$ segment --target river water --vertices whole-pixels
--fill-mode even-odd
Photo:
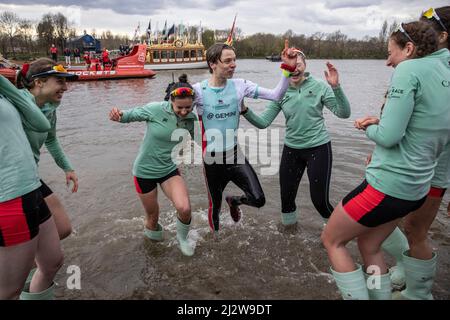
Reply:
[[[201,165],[182,165],[182,172],[188,186],[193,214],[192,228],[189,237],[196,246],[194,257],[184,257],[176,245],[176,211],[159,189],[160,221],[165,230],[165,241],[156,244],[143,236],[144,211],[134,190],[131,169],[145,130],[145,123],[118,124],[108,120],[108,112],[114,105],[124,109],[163,100],[165,88],[172,78],[172,71],[159,71],[155,79],[138,79],[71,83],[58,112],[58,136],[79,177],[79,192],[73,195],[65,186],[65,177],[45,150],[40,163],[40,175],[61,199],[70,215],[74,230],[72,235],[62,242],[65,255],[65,262],[56,279],[58,286],[56,293],[57,299],[340,299],[339,294],[330,274],[327,256],[319,238],[324,223],[310,201],[307,175],[303,177],[297,197],[300,218],[297,228],[284,228],[280,222],[280,203],[278,170],[266,170],[270,165],[258,163],[254,165],[266,195],[266,205],[260,209],[243,207],[243,219],[235,225],[229,216],[227,205],[222,207],[220,239],[214,240],[210,234],[207,216],[208,199]],[[325,111],[326,122],[331,136],[334,157],[330,194],[331,203],[335,205],[363,179],[365,158],[374,146],[363,133],[353,128],[353,120],[366,114],[377,115],[393,69],[384,66],[384,61],[370,60],[333,60],[340,73],[340,82],[351,103],[352,113],[350,119],[337,119],[329,110]],[[448,191],[430,233],[433,246],[438,252],[438,269],[433,292],[436,299],[450,299],[450,258],[449,218],[444,208],[450,200]],[[261,60],[239,60],[235,77],[248,79],[266,87],[275,87],[280,75],[279,64]],[[280,114],[270,128],[278,130],[279,136],[269,149],[273,167],[280,159],[284,133],[284,116]],[[325,60],[310,60],[307,65],[308,71],[318,78],[324,78]],[[78,266],[81,272],[81,289],[66,286],[72,272],[69,266]],[[208,77],[208,70],[187,70],[190,80],[193,84]],[[246,100],[247,104],[260,113],[267,102]],[[353,242],[349,247],[354,257],[360,262],[356,247]],[[224,193],[241,193],[231,183]],[[256,153],[255,146],[247,141],[246,146],[253,157]],[[244,130],[253,127],[242,117],[241,126]]]

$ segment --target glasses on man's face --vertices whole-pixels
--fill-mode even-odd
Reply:
[[[401,23],[395,31],[396,32],[400,32],[406,36],[410,42],[411,42],[416,45],[416,44],[412,38],[410,36],[405,30],[403,27],[403,23]]]
[[[433,9],[435,8],[431,7],[423,13],[423,17],[425,17],[429,20],[433,18],[438,22],[443,29],[444,31],[448,32],[448,30],[445,26],[435,10]]]
[[[175,89],[170,93],[173,97],[188,96],[194,96],[194,90],[188,87],[180,87]]]

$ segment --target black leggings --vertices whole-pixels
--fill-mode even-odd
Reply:
[[[282,208],[283,213],[295,212],[296,208],[295,200],[300,182],[306,166],[310,185],[310,195],[314,206],[323,218],[329,218],[334,209],[329,202],[329,190],[332,162],[331,142],[315,147],[303,149],[297,149],[291,148],[285,145],[283,150],[280,167],[280,185]]]
[[[243,204],[259,208],[265,204],[265,196],[256,174],[254,170],[245,157],[245,163],[237,164],[236,157],[236,147],[234,153],[234,159],[233,163],[229,164],[224,160],[222,164],[216,163],[208,164],[204,162],[204,171],[206,178],[207,187],[209,194],[209,203],[208,218],[211,229],[219,231],[219,218],[221,207],[223,191],[229,182],[231,181],[244,191],[245,195],[239,196],[233,196],[231,201],[232,205],[239,205]]]

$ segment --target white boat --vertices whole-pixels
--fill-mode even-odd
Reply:
[[[207,68],[207,65],[205,52],[206,52],[204,45],[198,43],[194,44],[186,43],[181,40],[176,40],[172,43],[152,44],[147,46],[147,51],[145,69],[158,70],[169,70],[192,69],[200,69]]]

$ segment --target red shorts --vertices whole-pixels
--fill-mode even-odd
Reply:
[[[446,189],[444,188],[435,187],[431,187],[429,192],[428,195],[429,197],[438,198],[442,198],[444,195],[446,191]]]
[[[28,241],[34,238],[39,233],[39,225],[47,220],[52,216],[46,204],[39,189],[36,190],[17,198],[0,203],[0,246],[5,247],[17,245]]]
[[[416,210],[422,206],[426,199],[426,196],[419,200],[413,201],[404,200],[387,195],[375,189],[364,180],[362,184],[356,188],[351,192],[341,201],[344,209],[348,215],[361,224],[368,227],[375,227],[391,221],[405,216],[409,213]]]

